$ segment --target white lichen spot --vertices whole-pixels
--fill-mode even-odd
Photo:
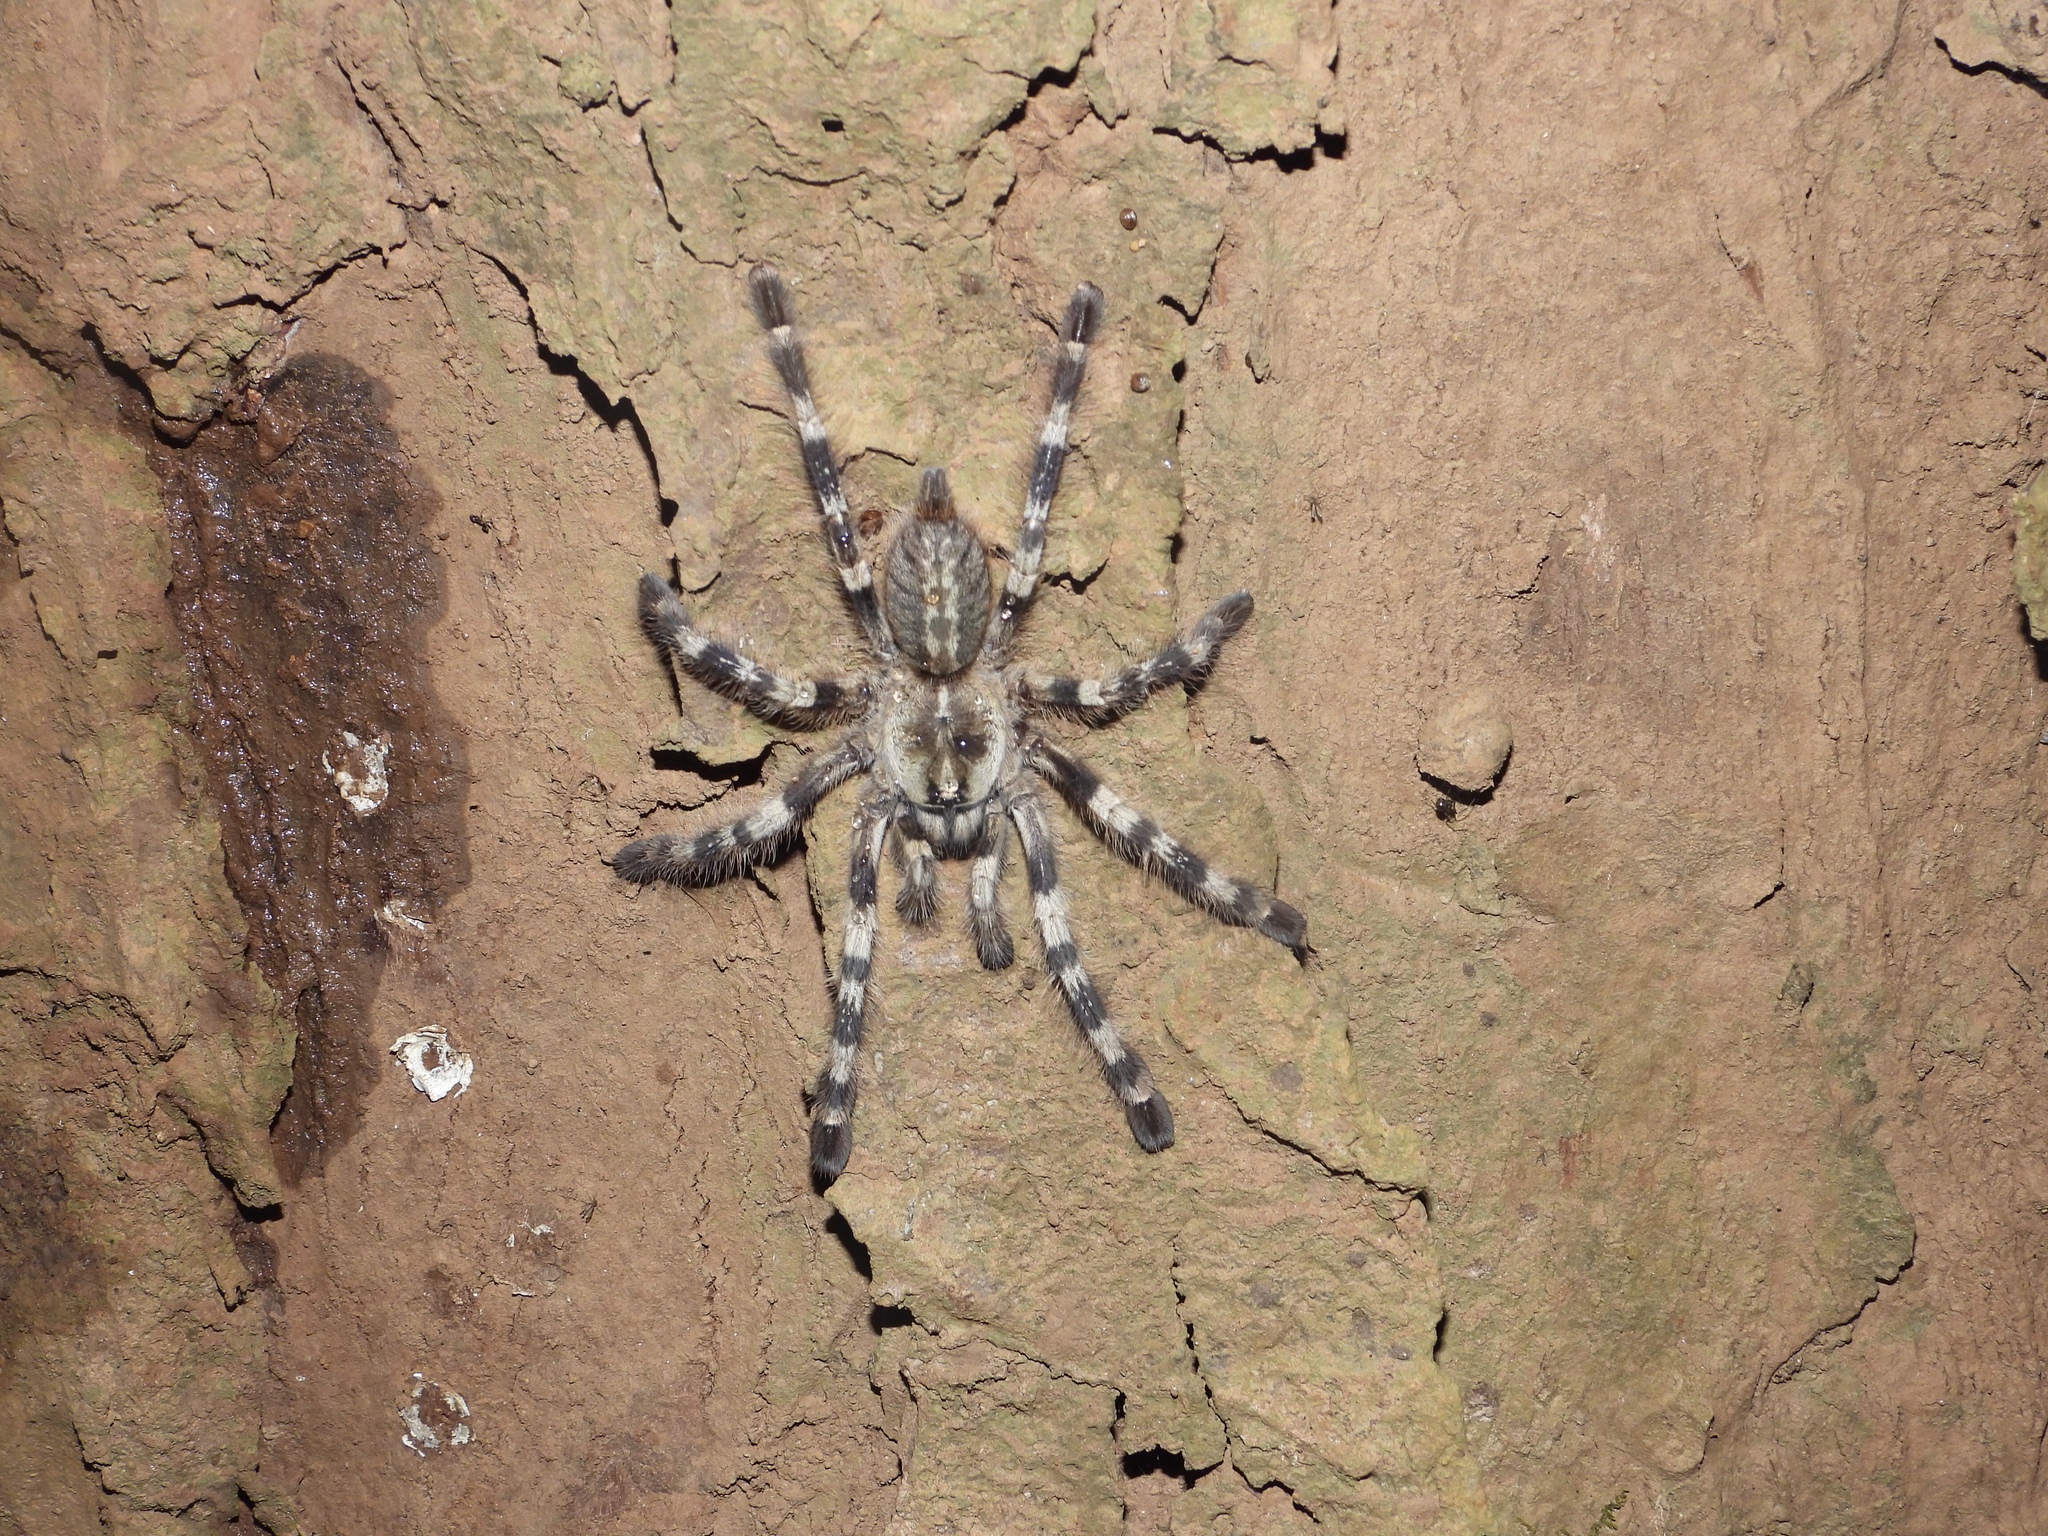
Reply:
[[[378,911],[377,916],[381,923],[409,932],[423,934],[427,928],[426,922],[411,913],[402,899],[395,898],[385,903]]]
[[[460,1094],[470,1085],[474,1074],[474,1060],[469,1054],[456,1051],[449,1043],[445,1029],[439,1026],[430,1026],[399,1037],[389,1048],[400,1060],[415,1087],[436,1102],[451,1094]]]
[[[355,815],[365,817],[381,808],[390,794],[388,767],[392,743],[388,734],[381,734],[373,740],[365,741],[352,732],[344,731],[339,763],[323,750],[322,765]]]
[[[414,1373],[411,1402],[402,1408],[399,1415],[405,1428],[400,1442],[421,1457],[436,1451],[458,1447],[472,1442],[469,1405],[461,1394]]]
[[[1619,552],[1609,535],[1608,520],[1608,497],[1604,493],[1588,499],[1579,522],[1589,539],[1586,554],[1587,562],[1597,576],[1603,579],[1610,578]]]

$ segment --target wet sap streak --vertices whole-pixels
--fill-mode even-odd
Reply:
[[[249,922],[249,952],[298,1023],[293,1085],[271,1133],[280,1172],[289,1184],[318,1169],[356,1128],[382,1058],[364,1023],[388,952],[379,913],[426,921],[469,878],[462,813],[467,777],[461,741],[428,682],[426,633],[442,607],[444,562],[430,540],[436,499],[409,474],[381,385],[346,360],[316,356],[297,361],[258,398],[210,424],[185,448],[156,443],[151,455],[163,484],[173,552],[172,604],[194,683],[195,725],[220,813],[227,876]]]

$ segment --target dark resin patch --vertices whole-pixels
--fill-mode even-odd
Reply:
[[[388,906],[423,920],[469,878],[462,815],[467,773],[461,743],[427,681],[426,635],[443,602],[443,560],[429,540],[436,498],[412,479],[388,416],[388,393],[372,378],[341,358],[309,356],[181,447],[157,443],[152,456],[164,486],[173,553],[172,603],[194,682],[195,722],[221,815],[227,877],[250,923],[249,951],[298,1022],[293,1084],[271,1134],[280,1172],[289,1184],[319,1167],[354,1131],[383,1056],[364,1027],[386,955],[377,914]]]
[[[17,1337],[68,1330],[103,1303],[110,1279],[112,1257],[89,1234],[79,1213],[91,1208],[77,1199],[75,1166],[67,1179],[69,1148],[62,1139],[34,1125],[16,1102],[0,1097],[0,1363],[8,1359]]]

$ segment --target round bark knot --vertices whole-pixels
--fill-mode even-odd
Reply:
[[[1459,694],[1442,707],[1420,735],[1416,751],[1416,766],[1425,777],[1471,794],[1490,790],[1501,774],[1514,742],[1508,713],[1497,695],[1487,689],[1477,689]]]

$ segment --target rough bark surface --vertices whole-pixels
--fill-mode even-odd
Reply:
[[[2043,56],[2024,6],[1364,6],[1348,0],[1031,0],[1027,3],[167,0],[149,7],[10,6],[0,59],[0,1002],[0,1532],[421,1531],[2031,1533],[2047,1522],[2048,1330],[2032,1306],[2048,1245],[2045,663],[2014,589],[2042,601],[2038,402],[2048,390]],[[1208,687],[1076,741],[1131,801],[1310,914],[1306,965],[1143,882],[1064,817],[1061,853],[1083,951],[1177,1109],[1177,1146],[1139,1154],[1036,968],[1019,869],[1005,878],[1020,966],[985,975],[959,923],[964,869],[945,868],[940,927],[908,934],[885,903],[853,1164],[823,1197],[806,1182],[803,1090],[822,1055],[846,878],[849,796],[780,864],[713,891],[630,890],[602,862],[629,837],[732,815],[813,747],[665,674],[634,622],[638,573],[669,571],[706,627],[790,668],[837,672],[858,658],[741,284],[760,258],[789,276],[856,511],[903,509],[930,463],[994,541],[1010,535],[1056,316],[1083,277],[1109,297],[1023,654],[1091,673],[1122,665],[1240,586],[1259,608]],[[388,1047],[438,1028],[475,1070],[466,1092],[429,1099]],[[389,734],[389,806],[362,788]]]

